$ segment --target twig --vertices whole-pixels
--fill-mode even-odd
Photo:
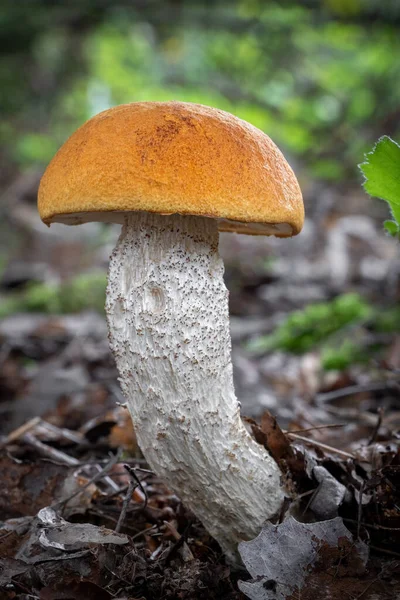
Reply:
[[[32,433],[25,433],[21,438],[23,442],[35,448],[41,455],[51,459],[57,463],[69,466],[77,466],[78,462],[75,458],[70,456],[63,452],[45,444],[37,439]]]
[[[361,519],[362,515],[362,500],[365,487],[365,481],[362,481],[359,491],[358,509],[357,514],[357,539],[360,539]]]
[[[135,481],[137,484],[136,488],[137,486],[141,490],[144,496],[144,503],[142,507],[141,506],[141,511],[143,511],[147,508],[148,500],[148,496],[146,491],[142,485],[141,481],[140,480],[137,476],[134,468],[127,464],[124,464],[124,467],[129,474]]]
[[[311,504],[317,495],[320,490],[322,486],[322,482],[320,482],[317,487],[313,490],[311,490],[312,494],[307,503],[302,513],[302,516],[304,516],[309,508]]]
[[[288,432],[287,435],[293,438],[318,447],[327,451],[338,454],[338,455],[355,460],[355,456],[347,452],[317,441],[306,437],[295,434],[291,432]]]
[[[147,469],[146,469],[139,467],[135,467],[135,471],[138,471],[142,472],[146,474],[153,475],[155,474],[154,471]]]
[[[165,558],[165,565],[169,564],[169,563],[178,550],[182,548],[182,558],[184,562],[192,561],[194,557],[189,547],[186,543],[189,531],[193,523],[189,522],[181,536],[179,533],[171,523],[164,521],[164,525],[169,529],[175,540],[174,544],[172,546],[168,552]]]
[[[115,526],[117,523],[117,519],[116,519],[107,513],[103,511],[95,509],[91,508],[93,509],[88,509],[88,514],[93,515],[97,516],[95,517],[100,517],[101,519],[110,521]],[[137,529],[134,528],[129,525],[125,524],[124,529],[130,531],[137,533]]]
[[[312,489],[305,492],[301,493],[297,495],[296,499],[301,499],[301,498],[309,496],[310,494],[314,494],[315,493],[315,489]]]
[[[120,492],[120,488],[119,486],[110,476],[106,475],[104,477],[104,482],[106,482],[111,488],[114,492],[118,493]],[[101,473],[102,469],[100,465],[96,463],[95,466],[99,473],[100,471]]]
[[[78,461],[78,466],[85,467],[83,466],[98,465],[103,463],[107,463],[109,459],[108,458],[102,459],[104,458],[98,458],[100,459],[92,460],[88,460]],[[136,463],[143,464],[147,464],[145,459],[143,458],[138,458],[132,459],[134,458],[130,459],[123,460],[128,464],[131,463],[136,465]],[[154,475],[154,472],[146,469],[142,469],[138,467],[135,467],[136,470],[142,470],[150,473]],[[118,474],[114,475],[117,476]]]
[[[388,527],[386,526],[361,522],[360,525],[367,528],[376,530],[393,531],[400,531],[400,527]],[[359,524],[356,520],[343,517],[343,521],[349,522],[355,524]]]
[[[343,419],[348,420],[352,419],[357,421],[357,422],[361,421],[372,427],[376,424],[376,418],[374,414],[368,413],[360,413],[360,411],[356,409],[352,409],[335,406],[335,407],[324,406],[325,412],[334,416],[339,417]]]
[[[133,564],[134,568],[134,572],[132,576],[132,581],[129,581],[125,579],[120,575],[116,573],[108,566],[106,562],[104,562],[104,566],[108,572],[112,574],[115,578],[124,583],[130,587],[132,587],[132,583],[134,582],[134,576],[136,568],[136,563],[134,562]],[[109,583],[106,587],[106,589],[110,587]],[[111,593],[110,589],[109,591],[108,589],[108,593]],[[115,595],[112,596],[115,597]]]
[[[74,432],[64,428],[60,428],[44,420],[39,417],[35,417],[24,424],[9,434],[0,444],[0,449],[6,446],[10,443],[19,439],[32,446],[44,457],[57,464],[66,465],[72,467],[76,467],[81,465],[80,461],[59,450],[45,444],[36,438],[33,434],[28,433],[34,429],[42,427],[56,434],[64,437],[76,443],[82,443],[82,437]],[[115,491],[119,491],[119,487],[110,477],[106,476],[103,480]],[[101,468],[96,461],[94,464],[100,472]]]
[[[41,421],[40,417],[35,417],[30,420],[8,434],[5,439],[4,438],[0,444],[0,449],[6,446],[10,443],[17,440],[27,432],[34,428]]]
[[[84,440],[83,435],[70,430],[65,428],[60,428],[40,418],[38,425],[43,427],[49,431],[59,436],[69,440],[77,444],[81,444]]]
[[[317,394],[316,401],[324,403],[344,397],[360,393],[374,391],[383,391],[387,390],[391,388],[390,382],[384,381],[386,382],[374,382],[364,385],[360,384],[358,385],[350,386],[329,392]]]
[[[143,535],[144,535],[148,534],[154,530],[159,526],[155,524],[151,526],[151,527],[141,531],[136,534],[132,536],[130,536],[132,541],[134,539],[135,539]]]
[[[122,508],[115,530],[118,534],[120,532],[123,524],[126,517],[128,507],[132,497],[134,491],[138,486],[137,482],[131,478],[129,483],[127,492],[124,499]]]
[[[159,546],[153,551],[149,558],[149,560],[154,561],[162,554],[164,550],[162,542],[161,542]]]
[[[43,456],[55,463],[71,467],[75,467],[79,466],[79,461],[76,459],[63,452],[45,444],[37,439],[32,433],[26,433],[21,437],[22,441],[33,447]],[[104,481],[110,486],[113,491],[119,491],[119,486],[108,476],[104,476]],[[100,465],[96,464],[95,465],[101,475],[99,479],[103,478],[105,468],[101,469]],[[86,485],[88,485],[94,481],[96,477],[95,475]],[[83,486],[80,490],[84,490],[86,486]]]
[[[118,487],[118,490],[107,495],[104,499],[104,503],[106,503],[108,502],[119,495],[126,493],[129,487],[127,484],[126,486],[125,486],[121,488]]]
[[[376,442],[376,439],[383,420],[384,410],[381,406],[378,409],[378,417],[376,425],[367,444],[369,446]]]
[[[375,546],[373,545],[369,545],[370,549],[387,554],[393,556],[400,558],[400,553],[390,550]]]
[[[83,486],[78,490],[68,497],[59,501],[52,506],[52,508],[65,505],[71,500],[80,494],[92,484],[98,481],[103,478],[103,477],[114,465],[118,463],[120,458],[121,452],[119,451],[115,456],[114,454],[107,464],[97,473]]]
[[[89,554],[92,550],[83,550],[73,553],[66,552],[58,556],[52,556],[41,558],[34,557],[30,558],[24,557],[24,563],[35,565],[55,561],[60,561],[73,559],[80,558]]]
[[[340,428],[345,426],[345,424],[330,424],[328,425],[323,425],[315,426],[308,428],[304,429],[292,430],[281,430],[286,434],[295,434],[308,432],[316,430],[332,428]]]

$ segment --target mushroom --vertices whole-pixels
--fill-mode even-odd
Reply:
[[[226,112],[196,104],[177,102],[144,102],[118,106],[98,114],[78,129],[58,151],[41,180],[38,203],[41,219],[48,225],[54,222],[75,225],[91,221],[121,223],[123,228],[109,266],[106,306],[110,344],[141,449],[151,468],[178,494],[186,506],[192,510],[226,553],[233,554],[239,541],[256,537],[264,521],[278,514],[285,496],[279,468],[267,451],[253,440],[243,425],[233,385],[227,290],[223,281],[224,266],[218,252],[219,231],[287,237],[297,234],[303,225],[304,213],[301,191],[291,168],[270,138],[255,127]]]

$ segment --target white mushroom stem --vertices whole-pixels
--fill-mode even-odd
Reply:
[[[279,511],[283,496],[278,466],[266,451],[251,438],[241,421],[238,404],[233,387],[227,290],[223,278],[224,267],[218,252],[218,225],[213,219],[188,216],[165,216],[147,213],[131,213],[125,220],[119,240],[111,258],[106,302],[111,348],[115,357],[120,376],[120,382],[130,410],[140,447],[151,468],[165,480],[195,514],[228,554],[236,551],[237,542],[257,536],[264,521]]]

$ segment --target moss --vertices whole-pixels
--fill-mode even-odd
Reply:
[[[103,312],[105,299],[106,275],[101,272],[94,272],[81,275],[60,284],[37,283],[31,284],[23,291],[4,297],[0,303],[0,319],[18,312],[36,312],[52,314],[73,313],[89,309]]]
[[[248,344],[248,350],[260,354],[275,350],[281,350],[295,354],[301,354],[313,350],[320,351],[322,367],[326,370],[343,370],[354,364],[366,363],[373,357],[377,357],[384,347],[378,336],[377,341],[371,343],[371,334],[391,334],[400,331],[400,307],[388,308],[374,307],[357,294],[344,294],[329,302],[313,304],[292,313],[269,335],[257,337]]]
[[[248,347],[252,351],[260,353],[275,349],[280,349],[297,354],[301,354],[314,348],[326,340],[335,333],[349,325],[366,320],[373,313],[370,305],[357,294],[352,293],[342,295],[329,302],[312,304],[301,310],[291,313],[277,328],[272,334],[259,337],[251,341]]]

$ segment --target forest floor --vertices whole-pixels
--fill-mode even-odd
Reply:
[[[357,600],[400,598],[400,339],[396,330],[377,330],[371,313],[345,324],[335,335],[340,348],[350,340],[369,353],[362,361],[351,357],[342,368],[324,370],[321,347],[315,329],[322,323],[314,313],[309,319],[313,327],[310,346],[303,322],[292,336],[303,340],[304,348],[289,350],[283,343],[268,350],[269,336],[286,315],[310,305],[321,305],[346,292],[353,292],[384,313],[399,302],[398,249],[380,230],[380,214],[364,217],[362,192],[353,194],[343,213],[335,210],[339,200],[321,191],[302,235],[291,241],[259,240],[242,236],[222,236],[221,252],[227,259],[226,281],[231,293],[232,337],[236,388],[248,426],[257,441],[265,446],[279,464],[290,496],[278,523],[268,526],[258,551],[249,542],[240,549],[245,568],[227,564],[218,546],[172,491],[149,470],[141,454],[118,384],[103,316],[94,312],[60,315],[16,313],[0,320],[0,407],[2,436],[0,442],[0,598],[21,600],[160,599],[292,599],[324,598]],[[10,276],[17,265],[44,263],[31,249],[40,246],[32,227],[28,241],[3,278],[3,289],[14,286]],[[70,256],[77,239],[55,237],[47,239],[48,270],[54,269],[53,256]],[[103,268],[105,249],[95,259]]]

